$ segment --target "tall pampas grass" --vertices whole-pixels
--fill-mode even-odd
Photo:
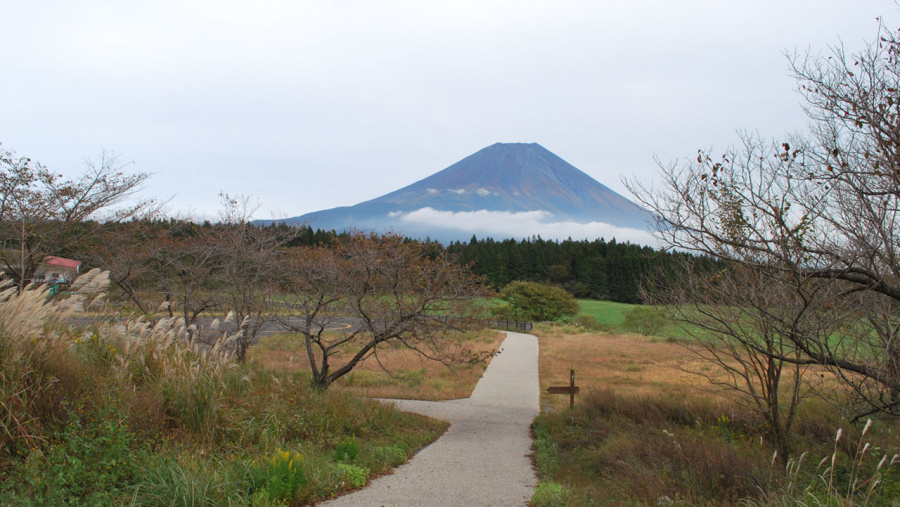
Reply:
[[[51,296],[46,286],[30,286],[20,292],[16,286],[0,287],[0,464],[30,449],[35,449],[47,439],[47,424],[58,404],[60,392],[72,387],[60,386],[63,381],[97,383],[90,376],[102,375],[118,389],[163,389],[166,406],[163,410],[192,429],[207,432],[215,421],[222,375],[235,365],[229,345],[236,339],[223,331],[212,345],[194,343],[182,318],[165,318],[152,322],[145,318],[123,319],[101,315],[109,280],[107,271],[91,270],[76,279],[66,294]],[[101,313],[84,320],[86,310]]]
[[[815,506],[858,506],[881,505],[879,495],[883,472],[900,462],[900,455],[895,454],[891,457],[887,454],[883,454],[875,466],[865,466],[866,456],[871,454],[872,445],[864,440],[873,423],[868,419],[861,433],[849,469],[849,474],[844,485],[839,485],[834,474],[840,465],[840,442],[844,433],[840,427],[835,434],[832,454],[823,457],[819,462],[808,485],[800,491],[797,487],[802,480],[802,462],[807,453],[803,453],[796,462],[791,460],[785,469],[787,482],[783,490],[766,494],[762,501],[747,499],[742,501],[742,505],[749,507]]]
[[[48,402],[47,398],[58,379],[55,372],[67,350],[77,339],[67,325],[67,321],[83,309],[85,299],[104,289],[109,278],[96,270],[82,276],[84,286],[90,289],[82,294],[65,297],[51,298],[47,286],[30,286],[20,292],[17,287],[8,285],[0,293],[0,463],[4,457],[14,456],[25,449],[34,448],[46,438],[41,415]]]

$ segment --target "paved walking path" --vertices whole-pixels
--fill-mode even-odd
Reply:
[[[531,442],[529,426],[539,409],[538,364],[538,340],[532,335],[508,332],[498,354],[493,359],[469,399],[443,402],[400,400],[393,401],[399,409],[450,421],[452,425],[445,434],[391,474],[373,480],[369,486],[352,494],[321,504],[328,507],[439,507],[522,506],[529,500],[537,481],[529,457]]]

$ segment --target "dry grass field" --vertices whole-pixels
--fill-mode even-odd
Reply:
[[[576,383],[583,393],[609,387],[619,394],[629,396],[662,395],[682,397],[702,393],[707,396],[715,396],[708,390],[709,382],[697,375],[690,374],[683,371],[689,368],[709,368],[706,364],[696,364],[697,359],[683,346],[662,339],[630,334],[574,333],[562,326],[541,325],[535,332],[539,337],[540,349],[539,367],[543,407],[563,408],[568,402],[568,396],[546,395],[546,388],[551,385],[568,385],[570,369],[575,369]]]
[[[543,406],[563,407],[568,401],[568,397],[545,394],[549,385],[564,385],[568,383],[570,369],[576,369],[576,382],[583,392],[610,387],[622,395],[647,395],[662,394],[682,397],[702,392],[707,396],[709,384],[704,378],[681,371],[697,360],[682,346],[662,339],[629,334],[575,333],[563,326],[539,325],[535,333],[539,336],[540,348],[539,372]],[[393,348],[379,354],[379,358],[390,374],[372,357],[354,371],[335,383],[334,389],[352,392],[366,397],[408,399],[445,400],[467,398],[488,364],[466,363],[448,367],[403,348]],[[249,355],[268,367],[290,371],[308,371],[309,365],[303,344],[299,336],[287,334],[262,338],[259,345],[251,348]],[[464,343],[476,354],[492,355],[506,336],[501,332],[488,330]],[[345,364],[350,356],[350,351],[337,355],[332,368]],[[709,365],[697,365],[699,369]]]
[[[792,494],[782,489],[784,473],[773,467],[773,455],[758,414],[748,412],[720,391],[714,390],[705,377],[685,372],[689,370],[712,374],[715,367],[698,359],[684,346],[669,339],[630,334],[587,332],[580,325],[538,324],[533,332],[541,343],[539,361],[542,414],[535,420],[535,459],[542,478],[531,504],[535,506],[644,505],[770,505],[759,499],[769,496],[775,505]],[[449,368],[397,347],[379,355],[395,375],[391,377],[372,359],[339,381],[331,389],[372,397],[441,400],[467,398],[484,371],[485,364],[464,364]],[[801,484],[810,486],[821,499],[833,496],[829,486],[824,491],[814,462],[835,451],[834,432],[838,426],[858,440],[859,429],[845,424],[836,416],[827,415],[827,406],[811,400],[802,411],[797,430],[797,451],[806,450],[817,459],[791,476]],[[267,338],[251,349],[251,355],[266,366],[300,372],[308,368],[301,340],[288,335]],[[473,351],[493,355],[505,336],[502,332],[489,331],[464,341]],[[576,383],[581,389],[574,412],[567,410],[568,396],[546,394],[547,386],[568,384],[570,368],[576,370]],[[877,424],[868,437],[876,448],[893,454],[896,440],[894,426]],[[883,498],[896,499],[900,494],[900,476],[893,470],[880,475],[885,482]],[[853,443],[838,457],[842,467],[857,467],[852,460]],[[876,455],[857,468],[872,478]]]
[[[540,344],[541,415],[535,420],[535,454],[541,481],[531,502],[534,507],[612,505],[900,505],[900,470],[893,467],[878,473],[876,465],[883,456],[888,462],[896,451],[896,423],[879,420],[865,437],[875,451],[864,459],[854,455],[861,444],[860,425],[851,425],[821,399],[809,398],[802,403],[794,431],[794,459],[806,450],[812,458],[801,467],[794,460],[788,474],[777,465],[763,418],[733,396],[737,393],[714,388],[704,375],[723,375],[715,365],[699,359],[686,347],[669,339],[630,334],[584,332],[583,327],[541,323],[534,328]],[[568,385],[570,369],[574,369],[581,392],[576,397],[575,410],[568,410],[569,396],[546,394],[547,387]],[[841,475],[834,488],[814,463],[827,456],[836,457]],[[867,494],[856,486],[876,478],[881,481],[877,501],[854,503]],[[800,484],[798,494],[821,502],[795,503],[791,484]],[[837,427],[846,435],[840,449],[834,442]],[[806,376],[819,380],[814,370]]]
[[[488,364],[483,361],[465,362],[448,367],[437,361],[427,359],[406,348],[394,347],[382,349],[378,356],[380,363],[372,356],[353,371],[336,382],[331,389],[351,392],[365,397],[378,398],[436,400],[446,400],[468,398]],[[292,371],[309,371],[309,363],[302,339],[295,335],[286,334],[262,338],[258,346],[252,347],[248,353],[249,357],[257,360],[267,367]],[[491,358],[506,335],[500,331],[486,330],[476,336],[469,337],[459,344],[466,347],[473,357]],[[334,358],[332,369],[339,367],[348,361],[352,353],[349,349]]]

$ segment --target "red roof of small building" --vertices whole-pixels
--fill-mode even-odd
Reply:
[[[65,258],[52,256],[47,256],[44,263],[49,265],[62,267],[71,269],[78,270],[81,264],[81,261],[74,260]]]

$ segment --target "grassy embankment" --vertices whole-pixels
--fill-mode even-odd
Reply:
[[[39,291],[26,291],[21,297],[9,290],[0,294],[0,497],[2,505],[299,505],[360,487],[371,477],[388,471],[445,431],[445,423],[410,414],[342,392],[312,390],[307,374],[266,368],[255,360],[241,366],[215,352],[184,343],[185,330],[176,322],[164,321],[152,328],[144,322],[106,323],[83,329],[70,328],[65,319],[76,312],[72,299],[47,299]],[[83,275],[79,292],[83,295],[103,286],[103,279]]]
[[[720,392],[711,391],[706,380],[683,371],[706,368],[672,338],[676,331],[665,323],[654,325],[665,338],[622,332],[627,327],[641,325],[644,319],[636,319],[628,305],[592,301],[582,303],[583,312],[593,315],[605,331],[590,331],[583,326],[540,325],[534,330],[540,339],[541,393],[550,385],[565,385],[571,367],[582,390],[574,410],[568,410],[568,397],[542,394],[542,413],[534,423],[536,456],[541,482],[531,502],[535,506],[623,505],[808,505],[898,505],[900,497],[900,464],[887,465],[900,443],[900,429],[896,423],[877,420],[863,437],[862,428],[851,426],[831,408],[812,398],[801,407],[794,456],[787,471],[773,464],[773,451],[767,444],[760,417]],[[887,463],[876,473],[877,464],[884,456]],[[842,434],[837,444],[834,438],[839,427]],[[864,443],[871,444],[863,453]]]

